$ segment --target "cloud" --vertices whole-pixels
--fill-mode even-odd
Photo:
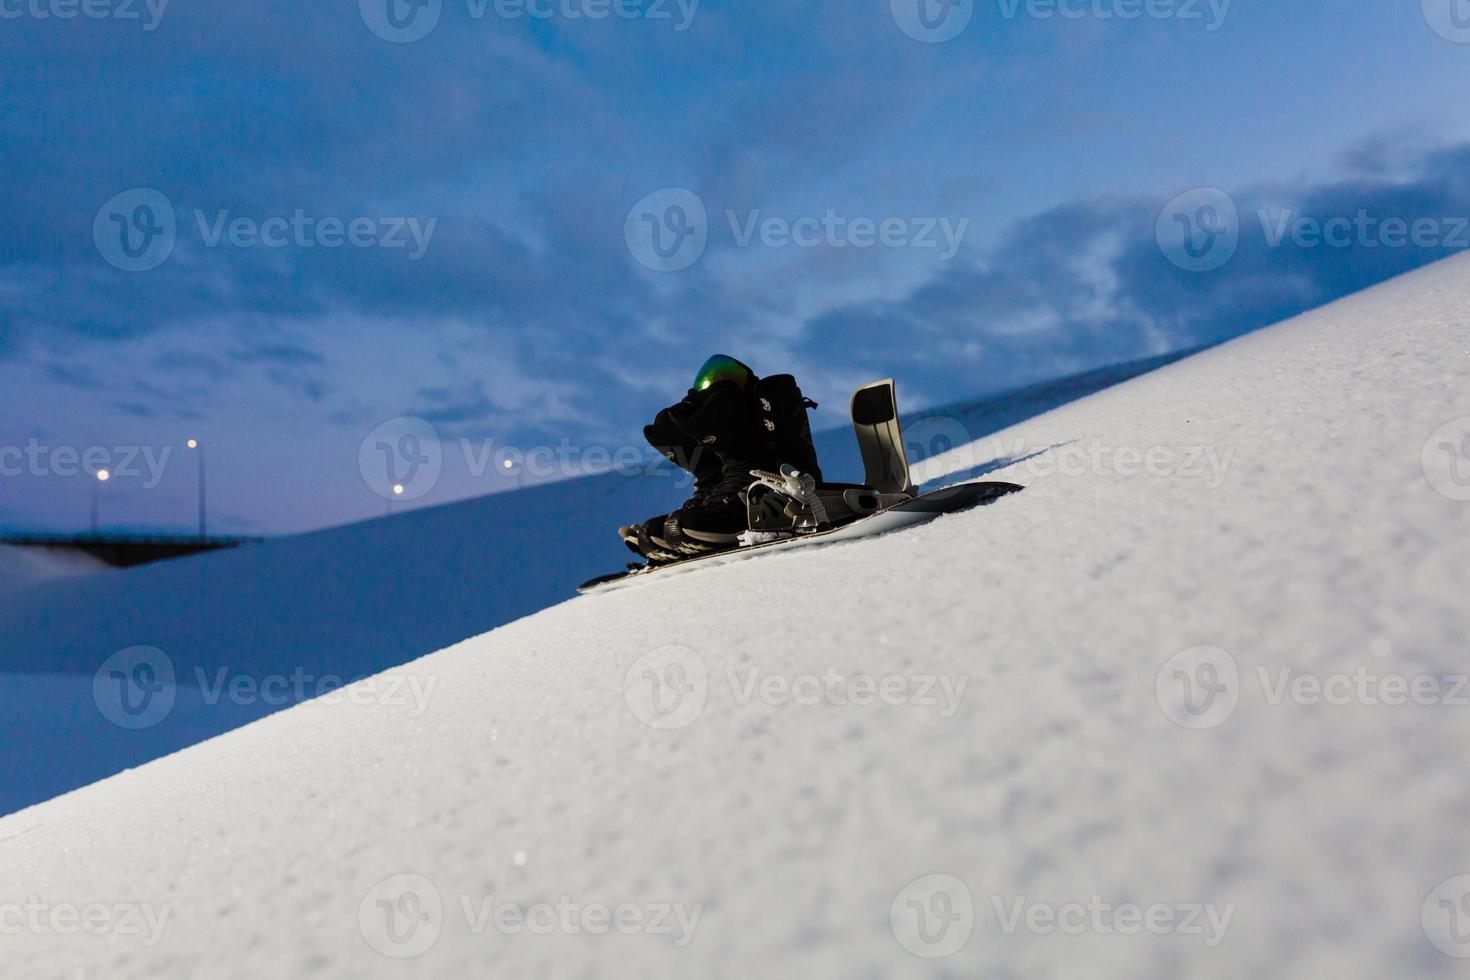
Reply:
[[[1152,237],[1165,194],[1073,200],[1017,221],[982,251],[927,265],[908,252],[739,249],[717,234],[701,264],[675,277],[652,276],[631,260],[621,234],[628,206],[659,186],[696,187],[718,224],[724,209],[792,215],[986,205],[1013,186],[1002,161],[969,158],[948,141],[1000,93],[1020,83],[996,37],[979,30],[944,50],[911,42],[896,29],[884,0],[848,7],[773,0],[754,5],[706,5],[684,35],[656,25],[467,21],[461,6],[424,42],[399,47],[373,38],[353,5],[174,4],[156,35],[20,23],[0,35],[8,89],[0,114],[0,170],[8,178],[0,222],[0,361],[30,357],[56,390],[108,386],[163,417],[204,415],[234,422],[284,392],[322,429],[349,429],[361,420],[418,412],[455,431],[532,438],[634,433],[713,349],[744,355],[764,371],[795,369],[823,401],[863,378],[895,373],[914,402],[932,403],[1234,336],[1441,256],[1449,250],[1270,247],[1254,213],[1286,202],[1305,215],[1354,214],[1360,207],[1403,216],[1470,214],[1470,147],[1426,148],[1422,134],[1382,134],[1344,152],[1342,180],[1245,188],[1235,194],[1245,225],[1239,252],[1223,270],[1193,275],[1168,264]],[[209,246],[197,225],[223,212],[260,221],[274,216],[438,218],[422,259],[386,248]],[[177,210],[178,242],[169,260],[148,273],[125,273],[105,263],[90,238],[98,207],[117,191],[155,186]],[[1075,106],[1040,97],[983,120],[991,137],[1016,142],[1135,120],[1118,105]],[[801,52],[751,73],[746,51]],[[392,331],[352,332],[352,323],[392,324]]]
[[[415,411],[415,415],[435,425],[456,431],[476,427],[496,414],[496,407],[485,392],[483,382],[473,382],[457,389],[445,388],[421,388],[418,395],[422,406]]]
[[[279,343],[259,343],[238,351],[231,352],[230,356],[235,360],[245,364],[268,363],[284,366],[296,367],[307,366],[319,367],[325,365],[326,360],[320,352],[295,344]]]
[[[99,385],[97,375],[85,366],[58,363],[51,363],[46,366],[45,373],[48,380],[58,384],[81,389],[96,389]]]
[[[1352,151],[1353,175],[1336,181],[1255,186],[1232,194],[1240,214],[1240,245],[1224,268],[1208,273],[1188,272],[1168,262],[1155,237],[1155,222],[1166,201],[1158,198],[1114,198],[1074,202],[1022,220],[983,259],[953,263],[898,299],[843,305],[807,320],[802,347],[808,357],[836,350],[876,371],[901,370],[917,378],[933,399],[957,398],[1101,365],[1217,342],[1274,323],[1470,246],[1464,226],[1470,219],[1470,145],[1445,147],[1408,155],[1365,143]],[[1341,246],[1289,236],[1276,242],[1275,229],[1303,219],[1322,225],[1333,219],[1355,221],[1367,214],[1369,230],[1390,218],[1433,221],[1443,241],[1395,244],[1377,231],[1357,232]]]

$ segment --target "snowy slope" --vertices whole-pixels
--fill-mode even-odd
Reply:
[[[320,685],[377,673],[564,600],[586,579],[620,567],[629,557],[614,531],[618,524],[672,509],[689,494],[689,476],[663,466],[638,472],[578,479],[84,579],[44,582],[21,594],[0,593],[0,716],[6,719],[6,738],[0,741],[0,814],[19,809],[209,738],[313,695]],[[917,459],[1147,370],[1149,362],[1128,364],[950,408],[941,419],[912,425]],[[172,668],[178,692],[168,712],[146,727],[122,731],[100,710],[93,691],[94,676],[115,654],[141,646],[156,648]],[[861,479],[861,465],[850,427],[819,434],[822,457],[834,479]],[[259,684],[282,676],[290,683],[236,697],[218,696],[220,671],[229,683]],[[847,406],[825,406],[815,417],[828,425],[843,416]]]
[[[1470,259],[1452,260],[1061,408],[930,464],[959,473],[986,469],[1029,488],[993,506],[879,540],[780,555],[562,604],[420,660],[356,690],[357,699],[312,702],[0,821],[0,910],[45,907],[4,943],[15,975],[435,977],[492,976],[1163,978],[1464,976],[1461,906],[1470,869],[1470,782],[1459,754],[1470,741],[1470,712],[1453,689],[1466,665],[1470,508],[1453,456],[1470,409]],[[1367,677],[1342,704],[1310,703],[1310,682]],[[106,927],[130,903],[152,915],[162,934]],[[63,930],[54,913],[90,904],[99,935]],[[1397,676],[1438,703],[1385,704]],[[1306,682],[1273,699],[1283,669]],[[872,675],[876,688],[832,679]]]
[[[87,574],[105,570],[107,566],[85,554],[46,548],[30,548],[0,545],[0,597],[7,596],[35,584],[53,579]]]

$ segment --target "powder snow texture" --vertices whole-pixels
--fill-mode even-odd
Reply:
[[[317,700],[0,821],[0,908],[140,902],[172,911],[162,936],[64,934],[45,919],[4,938],[6,975],[127,977],[943,977],[1032,978],[1453,977],[1466,968],[1430,943],[1443,907],[1430,892],[1470,868],[1470,782],[1461,756],[1470,741],[1470,706],[1270,702],[1280,674],[1429,677],[1447,697],[1467,662],[1470,503],[1454,500],[1453,469],[1429,478],[1420,457],[1436,429],[1470,413],[1470,260],[1459,257],[1056,410],[928,463],[926,475],[982,471],[1029,487],[991,506],[873,541],[782,554],[565,603],[415,662],[391,676],[435,684],[426,711],[380,679],[373,704]],[[1085,912],[1082,932],[1001,926],[1015,910],[1093,902],[1234,907],[1222,942],[1210,933],[1102,932]],[[1155,685],[1173,655],[1203,645],[1223,648],[1239,669],[1238,707],[1215,728],[1188,731],[1167,718]],[[826,674],[966,679],[959,707],[781,703],[779,682]],[[690,942],[670,934],[569,931],[556,904],[703,905]],[[909,901],[951,917],[945,937],[968,938],[949,958],[921,958],[901,944]],[[495,908],[549,903],[549,935],[496,927]],[[648,712],[652,676],[688,689],[667,717]],[[953,877],[940,901],[908,885],[934,873]],[[777,680],[742,702],[751,673]]]

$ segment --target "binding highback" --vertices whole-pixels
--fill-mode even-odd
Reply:
[[[884,379],[860,387],[852,394],[851,415],[864,466],[866,484],[880,493],[901,494],[915,494],[917,489],[911,479],[897,408],[896,387],[893,379]]]

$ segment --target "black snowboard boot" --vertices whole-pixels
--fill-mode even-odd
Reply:
[[[760,417],[760,428],[764,430],[768,449],[781,464],[790,464],[803,474],[811,475],[819,484],[823,479],[811,433],[808,410],[817,408],[817,403],[804,397],[794,377],[788,373],[759,379],[753,385],[754,406]]]
[[[699,506],[721,480],[722,466],[717,453],[684,433],[673,421],[672,413],[677,406],[659,412],[653,424],[644,428],[644,435],[648,442],[668,460],[694,476],[693,492],[683,507]],[[637,554],[654,562],[662,563],[689,557],[689,553],[664,537],[668,514],[652,517],[640,524],[622,527],[619,532],[626,545]]]
[[[695,475],[694,494],[678,511],[619,529],[629,549],[657,564],[733,548],[750,525],[745,492],[754,480],[751,470],[777,471],[786,462],[818,481],[822,480],[806,411],[817,404],[804,397],[791,374],[760,379],[746,365],[727,355],[715,355],[703,364],[685,400],[661,412],[644,435],[666,458]]]
[[[687,551],[715,551],[737,546],[739,536],[749,528],[744,491],[753,483],[752,470],[774,471],[780,464],[773,450],[770,433],[753,408],[752,395],[733,381],[720,381],[703,390],[696,391],[669,412],[671,420],[680,431],[716,456],[720,467],[718,478],[709,486],[708,491],[668,517],[662,539]]]

